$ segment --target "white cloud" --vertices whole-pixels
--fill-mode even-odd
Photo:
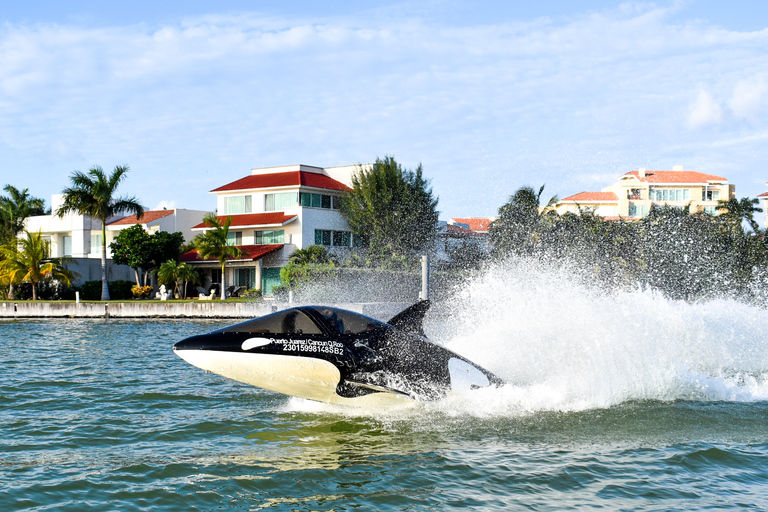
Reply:
[[[176,201],[168,201],[164,200],[160,202],[151,210],[173,210],[177,208],[176,203]]]
[[[695,160],[690,157],[714,141],[702,130],[681,130],[681,117],[693,128],[718,124],[721,140],[748,136],[726,123],[729,115],[743,120],[766,105],[765,83],[753,70],[768,69],[768,32],[732,32],[699,22],[679,22],[684,7],[678,3],[669,9],[631,2],[613,10],[554,20],[542,18],[528,22],[502,20],[488,25],[444,26],[418,14],[290,20],[253,15],[200,17],[150,28],[141,24],[100,30],[61,25],[0,26],[0,160],[11,164],[16,155],[36,155],[35,169],[52,169],[41,181],[60,191],[62,172],[99,163],[105,168],[128,163],[133,170],[126,185],[147,204],[172,204],[203,209],[212,207],[208,189],[247,174],[251,167],[298,163],[336,165],[366,161],[390,152],[410,168],[423,161],[426,173],[444,175],[440,209],[448,215],[462,214],[449,206],[478,202],[503,203],[516,185],[544,182],[565,196],[586,184],[599,188],[639,162]],[[747,155],[764,153],[747,143],[737,152],[718,155],[753,167]],[[147,186],[161,178],[176,183],[173,187]],[[703,86],[690,98],[692,77]],[[493,181],[496,175],[504,176],[504,190]],[[465,175],[480,169],[468,187]],[[730,98],[727,111],[716,98]]]
[[[691,105],[689,109],[688,120],[688,124],[693,127],[699,127],[711,124],[719,124],[723,119],[723,109],[720,105],[708,91],[703,90],[699,90],[696,100]]]
[[[729,105],[735,117],[754,121],[760,118],[764,115],[768,101],[768,84],[766,83],[765,76],[761,76],[739,81],[735,87]]]

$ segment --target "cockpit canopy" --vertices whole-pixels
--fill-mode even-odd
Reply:
[[[215,332],[232,333],[272,334],[295,335],[358,335],[385,328],[387,324],[373,318],[353,312],[337,308],[306,306],[281,311],[221,329]]]

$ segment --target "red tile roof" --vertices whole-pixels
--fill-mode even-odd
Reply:
[[[618,196],[612,192],[581,192],[579,193],[562,199],[561,202],[569,201],[578,202],[613,202],[618,201]]]
[[[618,221],[622,220],[627,221],[636,221],[641,219],[644,217],[638,216],[607,216],[603,217],[600,218],[605,221]]]
[[[293,186],[300,186],[339,191],[348,191],[352,190],[348,186],[325,175],[311,172],[301,171],[292,171],[290,172],[250,175],[215,189],[210,192],[219,192]]]
[[[255,261],[282,248],[285,244],[270,244],[266,245],[247,245],[237,246],[247,254],[237,258],[230,257],[228,260],[233,261]],[[200,257],[197,250],[192,250],[187,252],[181,256],[181,262],[200,262],[204,261]],[[209,258],[205,261],[218,261],[214,258]]]
[[[768,199],[768,192],[764,192],[766,193],[761,194],[758,196],[756,197],[760,198],[767,197]]]
[[[155,211],[145,211],[140,221],[135,214],[117,220],[106,224],[110,226],[123,225],[147,224],[156,220],[173,214],[176,210],[159,210]]]
[[[282,212],[271,212],[269,213],[243,214],[231,215],[232,221],[230,227],[236,227],[240,228],[251,227],[282,226],[295,220],[298,215],[287,215]],[[203,230],[212,227],[204,222],[197,225],[193,226],[192,230]],[[217,219],[223,224],[226,220],[228,216],[218,216]]]
[[[713,181],[726,183],[727,179],[719,176],[692,171],[645,171],[645,177],[639,177],[638,171],[632,171],[622,176],[632,176],[640,181],[646,183],[663,184],[676,184],[687,183],[706,184]]]
[[[453,223],[464,224],[468,225],[470,231],[479,232],[487,232],[491,223],[493,220],[492,218],[484,217],[471,217],[469,218],[452,218],[450,219]]]
[[[448,224],[446,227],[446,232],[451,234],[462,235],[472,235],[472,230],[468,229],[455,225]]]

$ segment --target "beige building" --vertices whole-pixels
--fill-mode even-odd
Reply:
[[[768,230],[768,192],[764,192],[764,193],[759,195],[758,198],[759,199],[764,202],[763,203],[762,208],[766,215],[765,224],[765,226]],[[768,186],[768,182],[766,182],[767,187]]]
[[[675,166],[672,171],[653,171],[642,168],[627,173],[619,177],[619,181],[599,192],[582,192],[565,198],[559,201],[556,207],[558,214],[569,212],[579,214],[579,208],[589,208],[594,210],[596,214],[608,219],[624,218],[629,219],[638,219],[647,215],[652,205],[667,205],[689,208],[691,213],[704,212],[713,215],[718,214],[717,205],[719,200],[727,200],[735,197],[735,185],[729,184],[726,178],[699,172],[684,170],[682,166]]]

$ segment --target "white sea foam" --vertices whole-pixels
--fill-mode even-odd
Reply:
[[[433,321],[434,330],[444,336],[446,346],[498,374],[508,383],[504,388],[447,400],[461,411],[464,400],[468,410],[501,413],[547,410],[567,411],[606,407],[633,400],[681,400],[768,401],[768,311],[730,300],[718,300],[701,303],[671,301],[655,293],[644,291],[609,293],[587,287],[563,266],[553,267],[525,260],[514,260],[490,268],[463,286],[441,321]]]
[[[520,259],[492,266],[457,288],[454,298],[427,314],[427,336],[502,377],[507,384],[501,388],[477,390],[418,407],[453,415],[516,416],[543,411],[576,411],[608,407],[630,401],[645,400],[768,401],[768,311],[728,299],[696,303],[669,300],[657,293],[642,290],[613,292],[591,288],[564,265],[551,265]],[[328,410],[322,406],[291,400],[288,409],[309,411]],[[366,414],[372,411],[348,411],[352,414]]]

